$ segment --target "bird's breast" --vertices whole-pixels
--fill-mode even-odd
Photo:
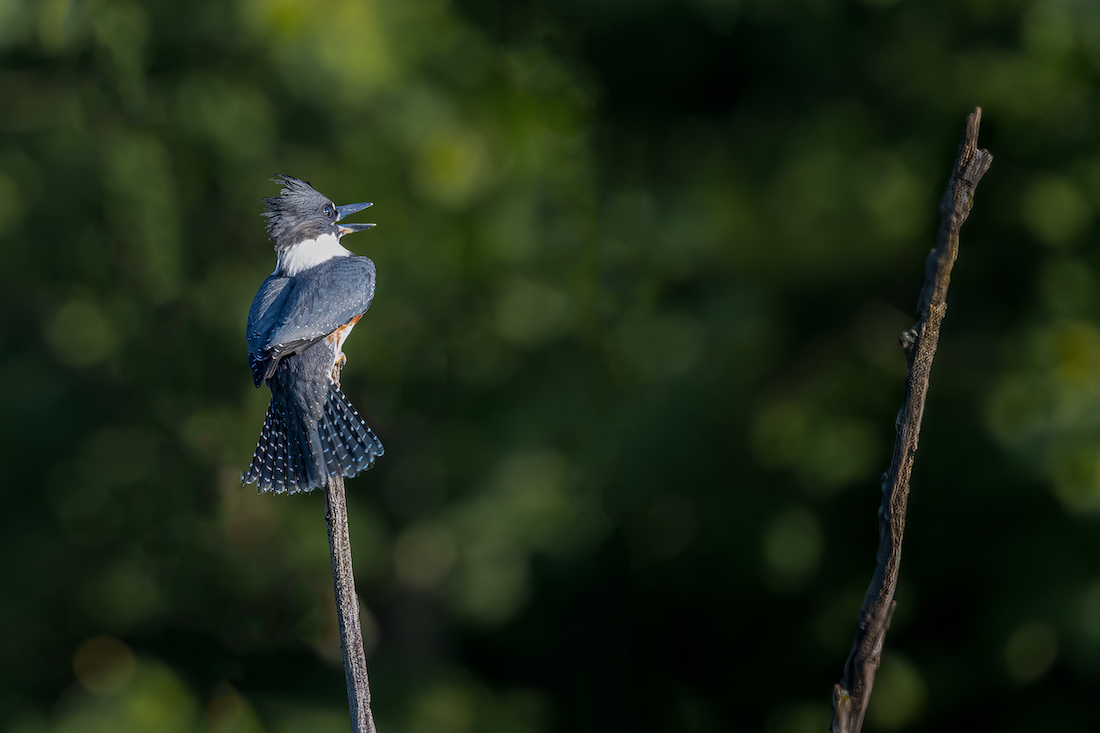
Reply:
[[[342,352],[342,345],[354,326],[360,319],[362,315],[356,315],[348,322],[331,333],[325,340],[333,346],[334,356],[337,359]]]

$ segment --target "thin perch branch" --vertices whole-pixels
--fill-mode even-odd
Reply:
[[[992,162],[992,154],[977,147],[981,107],[968,116],[966,130],[941,206],[941,219],[936,248],[928,255],[925,282],[919,301],[920,320],[914,328],[902,334],[901,340],[908,362],[905,398],[896,423],[897,434],[891,464],[883,479],[883,497],[879,515],[880,537],[876,568],[862,607],[853,645],[840,683],[834,685],[833,702],[834,713],[830,728],[833,733],[858,733],[861,729],[893,612],[912,467],[917,447],[931,368],[946,307],[946,298],[952,267],[958,252],[959,230],[972,208],[974,190]]]
[[[353,733],[375,733],[375,726],[370,706],[370,693],[363,639],[361,630],[358,599],[355,589],[344,483],[343,476],[330,476],[323,490],[325,501],[325,512],[332,566],[336,607],[341,637],[341,643]],[[338,386],[341,363],[334,368],[334,376]]]

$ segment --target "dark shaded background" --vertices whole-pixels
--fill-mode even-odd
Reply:
[[[747,0],[623,1],[257,0],[178,3],[125,0],[0,1],[0,484],[0,729],[7,731],[344,731],[348,724],[321,496],[261,497],[238,481],[257,440],[268,392],[252,388],[242,337],[247,304],[275,261],[258,212],[277,172],[304,177],[339,203],[372,200],[377,229],[344,241],[378,263],[378,297],[348,343],[344,387],[386,443],[386,458],[348,486],[352,536],[379,727],[385,733],[758,730],[779,733],[823,730],[874,559],[879,474],[887,466],[905,366],[896,336],[912,323],[938,207],[968,112],[984,107],[981,143],[996,155],[964,231],[918,457],[897,614],[869,715],[870,730],[1096,730],[1100,663],[1100,329],[1094,213],[1100,200],[1100,5],[1082,0]]]

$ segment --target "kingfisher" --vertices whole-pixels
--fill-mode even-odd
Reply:
[[[248,313],[246,337],[252,374],[257,389],[266,381],[271,398],[252,463],[242,474],[243,484],[258,482],[259,491],[294,494],[326,486],[330,476],[353,476],[372,467],[385,449],[338,386],[339,371],[347,360],[341,348],[349,333],[369,307],[375,292],[375,265],[369,258],[355,255],[339,243],[343,235],[372,228],[376,225],[339,223],[344,217],[371,206],[371,202],[338,206],[303,180],[285,174],[271,180],[282,185],[279,197],[264,198],[268,229],[278,259],[274,272],[261,284]]]

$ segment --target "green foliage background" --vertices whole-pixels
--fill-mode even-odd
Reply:
[[[344,385],[388,448],[376,469],[349,482],[351,527],[379,728],[386,733],[823,730],[874,559],[879,474],[887,466],[905,366],[896,336],[911,324],[941,197],[968,111],[983,106],[982,144],[996,155],[965,229],[918,456],[899,603],[869,718],[873,730],[955,730],[976,719],[987,731],[1096,730],[1100,660],[1100,338],[1095,210],[1100,202],[1100,5],[1084,0],[526,0],[379,0],[138,2],[134,0],[0,0],[0,627],[0,731],[340,731],[348,728],[321,497],[262,497],[238,481],[255,445],[268,394],[251,386],[242,332],[249,300],[274,261],[258,211],[276,172],[302,176],[339,203],[372,200],[376,230],[344,240],[379,266],[377,300],[348,343]]]

